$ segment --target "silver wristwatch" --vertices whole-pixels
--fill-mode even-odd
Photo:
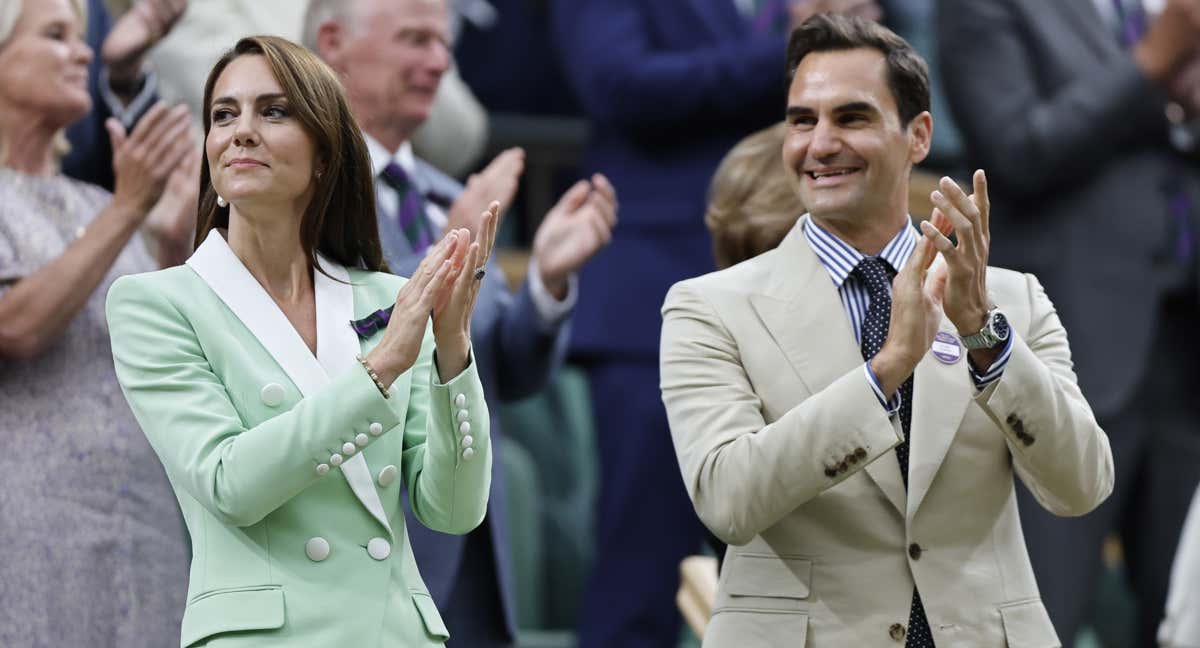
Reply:
[[[1008,341],[1010,333],[1010,327],[1004,314],[996,307],[988,312],[983,328],[978,332],[972,335],[962,336],[963,343],[967,350],[992,348]]]

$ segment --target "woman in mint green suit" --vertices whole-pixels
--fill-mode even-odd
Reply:
[[[486,511],[491,465],[487,407],[470,352],[469,322],[483,267],[495,239],[496,207],[485,212],[479,232],[451,231],[436,245],[409,281],[384,273],[366,148],[335,75],[306,50],[280,38],[256,37],[243,39],[217,63],[205,87],[205,149],[195,253],[183,267],[122,278],[111,286],[107,306],[117,376],[134,413],[163,464],[186,518],[193,551],[181,646],[313,646],[378,647],[441,646],[449,635],[412,559],[399,497],[405,483],[418,521],[438,531],[464,534],[479,524]]]

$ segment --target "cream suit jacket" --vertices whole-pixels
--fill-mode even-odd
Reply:
[[[1113,467],[1109,443],[1076,385],[1066,336],[1052,305],[1033,276],[989,268],[987,280],[991,297],[1006,314],[1017,336],[1003,377],[978,394],[969,376],[965,350],[949,365],[928,354],[916,368],[908,486],[905,490],[893,448],[903,439],[898,416],[890,420],[865,378],[861,354],[831,278],[802,236],[803,218],[777,249],[729,269],[675,284],[664,301],[660,384],[683,477],[698,514],[715,535],[730,543],[704,648],[903,646],[914,584],[918,586],[938,648],[1046,648],[1060,645],[1040,598],[1023,541],[1014,492],[1014,471],[1051,512],[1069,517],[1090,512],[1112,492]],[[954,334],[954,326],[944,318],[939,328]]]

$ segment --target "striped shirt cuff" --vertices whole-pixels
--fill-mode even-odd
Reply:
[[[968,366],[971,377],[977,389],[982,390],[995,381],[999,380],[1008,361],[1011,356],[1014,340],[1016,336],[1015,331],[1011,331],[1005,346],[998,357],[983,374],[978,373],[973,363],[968,358]]]
[[[890,401],[884,395],[881,384],[871,368],[869,361],[863,364],[865,373],[869,385],[876,396],[880,404],[885,410],[886,414],[890,417],[894,415],[899,411],[901,404],[901,395],[898,390]]]

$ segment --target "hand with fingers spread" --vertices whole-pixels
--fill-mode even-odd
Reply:
[[[139,0],[116,22],[100,48],[101,59],[109,69],[109,78],[114,90],[131,89],[140,72],[142,56],[164,37],[186,11],[188,0]]]
[[[469,240],[463,230],[453,230],[432,247],[410,278],[399,291],[387,327],[379,344],[366,357],[368,364],[374,368],[383,384],[388,387],[400,375],[413,366],[419,354],[431,313],[439,303],[444,303],[453,287],[452,276],[456,256],[462,262]]]
[[[930,221],[921,223],[922,232],[943,256],[945,264],[934,270],[937,287],[945,292],[941,295],[945,313],[962,336],[973,335],[984,325],[991,304],[987,291],[986,278],[990,241],[989,217],[990,205],[987,193],[986,174],[978,169],[973,176],[974,193],[969,196],[948,176],[941,179],[940,188],[930,194],[936,210],[931,220],[947,219],[952,226],[957,238],[957,246]]]
[[[145,218],[149,210],[162,194],[168,178],[186,156],[195,151],[197,144],[190,134],[190,122],[186,106],[181,105],[171,108],[161,102],[151,107],[129,135],[118,120],[110,118],[106,124],[112,145],[115,182],[113,202],[126,207],[139,218]]]
[[[433,329],[437,351],[438,371],[443,380],[448,380],[460,373],[467,365],[471,346],[470,337],[471,317],[482,281],[484,270],[494,245],[499,219],[500,202],[494,201],[480,217],[480,229],[472,243],[466,229],[455,230],[460,240],[447,280],[447,288],[432,309]]]
[[[450,207],[447,219],[447,231],[462,228],[468,229],[475,238],[481,229],[481,213],[487,213],[488,205],[493,201],[499,202],[499,216],[505,214],[514,199],[525,164],[525,154],[523,149],[515,147],[506,150],[495,157],[484,170],[470,176],[463,191]]]
[[[568,289],[568,277],[577,271],[601,249],[611,241],[613,228],[617,220],[617,199],[615,189],[605,176],[596,173],[590,181],[582,180],[576,183],[547,214],[535,235],[532,252],[535,266],[540,274],[543,284],[556,299],[565,299]]]

